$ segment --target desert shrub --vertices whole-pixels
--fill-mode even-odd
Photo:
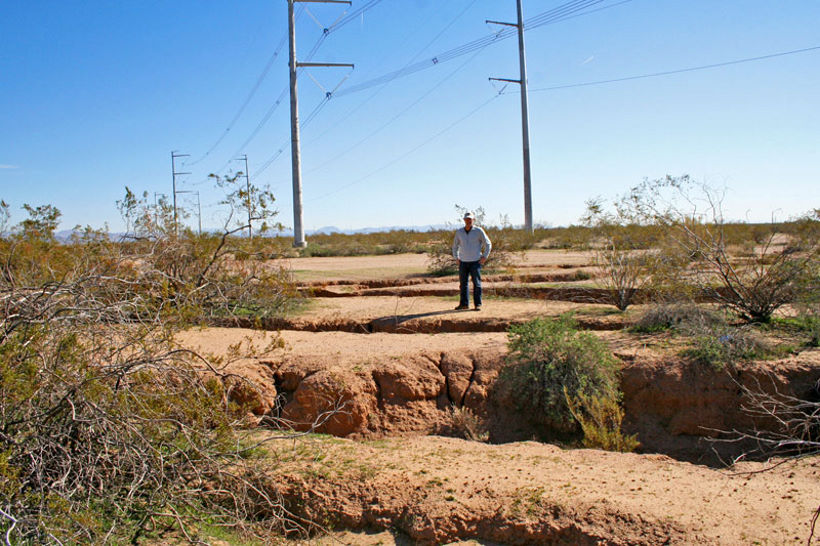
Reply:
[[[633,303],[640,292],[648,289],[663,261],[662,256],[655,250],[650,250],[661,237],[656,226],[640,225],[635,216],[630,214],[624,207],[616,207],[615,212],[606,212],[600,199],[587,200],[587,211],[582,220],[596,238],[594,263],[599,272],[599,282],[607,292],[610,303],[623,312]]]
[[[775,311],[786,304],[804,299],[807,291],[817,293],[817,275],[820,250],[820,213],[816,210],[785,225],[771,223],[766,234],[748,231],[747,235],[760,243],[747,245],[746,256],[741,258],[732,255],[729,243],[731,230],[738,230],[738,224],[728,224],[723,217],[723,193],[703,184],[696,184],[687,176],[667,178],[645,182],[635,187],[617,205],[632,217],[665,228],[680,251],[690,259],[687,275],[703,296],[730,309],[748,322],[768,322]],[[785,243],[778,237],[781,227],[789,233]]]
[[[249,409],[232,400],[230,390],[240,379],[222,372],[219,359],[205,357],[179,347],[174,340],[179,330],[221,308],[230,313],[257,285],[241,283],[230,257],[218,252],[226,245],[218,238],[163,234],[116,243],[106,235],[88,229],[69,244],[58,243],[48,232],[25,225],[0,242],[0,528],[7,544],[52,544],[133,543],[154,528],[174,527],[183,535],[204,516],[214,524],[253,528],[280,528],[287,517],[280,504],[260,486],[264,478],[254,466],[245,419]],[[183,263],[173,264],[174,255]]]
[[[793,350],[792,346],[785,344],[774,345],[762,339],[751,329],[747,327],[734,327],[726,325],[709,328],[696,327],[688,332],[692,339],[691,345],[681,351],[681,355],[701,364],[720,369],[733,366],[736,362],[744,360],[766,359],[782,357]]]
[[[591,242],[594,237],[592,230],[588,226],[575,225],[571,225],[566,227],[558,227],[542,230],[537,230],[538,238],[541,241],[540,246],[553,249],[570,249],[585,250],[590,248]]]
[[[75,267],[68,274],[44,284],[29,284],[18,267],[13,274],[8,265],[20,262],[9,254],[2,256],[3,268],[0,283],[0,420],[0,488],[4,493],[0,529],[12,543],[52,543],[79,544],[134,540],[153,526],[192,521],[193,512],[202,511],[223,522],[243,520],[256,503],[267,506],[271,517],[280,513],[274,500],[259,492],[245,496],[253,487],[253,470],[245,462],[241,425],[247,409],[227,401],[224,376],[206,360],[175,345],[172,336],[182,322],[165,320],[164,309],[145,306],[140,293],[120,290],[129,284],[130,269],[112,255],[107,262],[92,256],[75,255]]]
[[[427,270],[430,275],[437,276],[443,276],[454,275],[458,273],[458,266],[456,261],[452,255],[452,239],[448,240],[444,238],[433,242],[427,253]]]
[[[624,412],[617,399],[611,396],[592,397],[581,393],[572,398],[565,389],[565,397],[570,412],[580,425],[584,435],[582,443],[585,447],[602,449],[610,451],[627,452],[634,451],[639,445],[636,435],[625,435],[621,429]]]
[[[803,324],[803,329],[807,332],[809,337],[807,343],[810,347],[820,347],[820,317],[816,316],[804,316],[801,321]]]
[[[720,314],[691,302],[675,302],[671,303],[657,303],[650,306],[645,310],[633,326],[632,331],[640,333],[653,333],[668,330],[691,331],[696,328],[714,327],[725,323],[724,317]]]
[[[763,456],[770,459],[776,458],[778,462],[772,466],[777,466],[786,460],[818,455],[820,451],[820,381],[816,382],[806,397],[797,397],[782,391],[778,388],[776,379],[772,378],[744,382],[734,381],[742,397],[741,411],[755,419],[761,419],[773,424],[765,429],[756,429],[748,431],[729,431],[727,441],[734,442],[743,441],[755,447],[739,456],[736,460]]]
[[[609,240],[603,247],[595,252],[595,264],[601,270],[600,282],[607,291],[609,302],[621,311],[625,311],[634,301],[637,295],[648,286],[651,280],[651,266],[654,256],[647,253],[619,248],[615,242]]]
[[[500,381],[516,400],[520,410],[530,417],[535,424],[544,426],[546,430],[555,434],[573,434],[578,432],[578,424],[571,412],[567,399],[575,400],[582,396],[588,399],[604,399],[619,400],[617,361],[602,342],[592,334],[578,331],[572,318],[566,315],[554,320],[536,319],[521,325],[512,326],[509,331],[509,353],[507,365],[502,371]]]
[[[767,327],[775,331],[782,331],[792,336],[800,337],[807,347],[816,347],[820,346],[820,317],[815,310],[801,309],[799,313],[795,316],[789,317],[774,317],[769,325],[760,325],[763,327]]]
[[[185,320],[229,319],[239,315],[261,318],[284,313],[298,297],[289,271],[280,267],[269,267],[263,260],[277,247],[259,236],[253,240],[237,237],[248,230],[251,222],[258,232],[265,233],[278,212],[270,208],[275,198],[268,192],[251,187],[252,196],[260,202],[251,201],[251,215],[236,213],[248,204],[247,195],[234,178],[218,179],[218,187],[230,191],[222,203],[230,210],[220,234],[198,234],[177,224],[169,204],[161,200],[156,205],[148,202],[146,195],[139,199],[128,187],[125,196],[118,204],[123,218],[131,229],[117,248],[123,248],[131,258],[130,284],[123,285],[125,289],[140,294],[142,306],[149,309],[158,308],[185,314]],[[118,274],[125,274],[122,267]]]
[[[486,421],[475,414],[471,409],[464,407],[451,406],[449,410],[449,421],[447,427],[449,433],[457,437],[473,441],[487,441],[489,434]]]

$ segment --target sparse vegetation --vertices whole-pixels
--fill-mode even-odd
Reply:
[[[725,319],[721,314],[697,304],[690,302],[676,302],[674,303],[658,303],[650,306],[642,314],[631,330],[638,333],[653,333],[670,330],[682,332],[689,332],[726,323]]]
[[[660,228],[675,243],[666,247],[670,262],[682,263],[681,257],[688,260],[688,266],[677,273],[687,278],[703,296],[730,309],[749,322],[768,322],[775,311],[788,303],[817,298],[818,262],[820,258],[820,213],[816,210],[792,222],[783,234],[774,223],[768,230],[754,230],[754,243],[747,243],[733,255],[730,242],[732,238],[723,215],[723,192],[693,181],[688,176],[674,177],[668,176],[663,179],[647,181],[633,188],[618,204],[618,209],[628,211],[629,216]]]
[[[640,225],[635,217],[619,206],[614,214],[606,212],[600,200],[594,199],[587,202],[587,212],[582,220],[596,237],[595,242],[594,262],[600,273],[600,283],[608,292],[610,303],[621,311],[626,310],[651,283],[654,275],[659,268],[660,256],[652,246],[659,236],[656,226]]]
[[[485,271],[501,271],[510,267],[514,253],[522,251],[532,247],[537,239],[523,230],[513,228],[505,217],[501,217],[499,226],[490,226],[485,224],[486,214],[482,206],[473,211],[476,216],[475,225],[482,227],[486,232],[492,243],[492,251],[484,267]],[[431,275],[440,276],[458,274],[457,264],[452,254],[453,231],[463,226],[462,219],[464,214],[469,209],[455,204],[458,219],[449,230],[439,234],[427,251],[429,264],[428,269]]]
[[[54,236],[60,214],[56,208],[25,206],[29,218],[8,230],[8,204],[0,203],[0,309],[0,534],[9,543],[82,543],[139,541],[169,527],[187,540],[230,526],[237,535],[266,538],[290,525],[282,503],[265,486],[255,460],[260,454],[249,431],[248,408],[237,394],[251,383],[223,372],[223,360],[185,350],[175,343],[175,335],[191,325],[275,316],[293,306],[296,293],[289,275],[267,260],[280,255],[329,256],[431,251],[438,236],[447,249],[438,253],[450,264],[451,231],[314,236],[307,249],[295,250],[282,238],[263,236],[263,222],[274,223],[270,200],[250,210],[256,231],[252,240],[244,236],[246,201],[259,193],[243,194],[232,177],[221,180],[232,212],[221,233],[199,235],[174,224],[169,205],[162,200],[152,206],[128,190],[120,206],[129,228],[127,238],[114,242],[103,231],[77,229],[71,241],[58,242]],[[496,268],[504,268],[504,250],[564,246],[596,249],[617,309],[626,309],[642,290],[658,301],[637,321],[635,333],[673,332],[660,338],[686,357],[715,368],[730,368],[739,360],[771,358],[820,343],[817,297],[816,216],[776,225],[719,224],[706,218],[680,225],[661,219],[650,223],[614,222],[605,238],[597,225],[537,230],[534,239],[506,224],[488,229],[495,246]],[[620,451],[635,449],[636,438],[623,434],[617,360],[597,336],[578,331],[569,316],[554,321],[539,319],[509,330],[509,359],[497,384],[547,439],[571,440],[571,444]],[[783,421],[783,431],[756,436],[772,453],[816,453],[816,403],[792,397],[749,392],[752,410]],[[374,478],[376,470],[353,455],[334,461],[314,448],[301,471],[311,479]],[[487,441],[487,423],[470,409],[452,407],[448,415],[449,432],[471,440]],[[718,252],[704,243],[688,255],[668,235],[719,231],[724,244]],[[747,291],[733,296],[718,266],[723,258]],[[770,342],[785,331],[795,344]],[[398,449],[401,445],[378,441],[372,447]],[[537,490],[527,505],[542,509]],[[250,356],[237,346],[227,358]],[[457,501],[460,497],[447,488],[445,500]],[[714,296],[730,294],[738,305]],[[630,317],[604,307],[596,311]],[[771,304],[756,307],[757,295]],[[574,280],[590,277],[579,269]]]
[[[787,343],[773,344],[763,339],[752,329],[748,327],[734,327],[726,325],[712,328],[707,331],[701,330],[696,330],[690,333],[692,341],[691,346],[681,351],[681,356],[702,364],[721,369],[728,367],[733,367],[736,362],[743,360],[759,360],[785,357],[794,351],[794,347]]]
[[[240,379],[221,372],[218,361],[178,347],[173,336],[185,326],[257,301],[254,291],[276,289],[267,303],[286,300],[287,287],[274,276],[248,278],[231,269],[228,232],[221,238],[200,238],[186,231],[178,237],[168,234],[168,225],[154,223],[160,215],[142,215],[132,224],[142,231],[129,242],[114,243],[103,233],[88,229],[69,244],[58,243],[54,236],[59,210],[28,207],[29,217],[0,242],[0,465],[0,530],[8,543],[73,544],[133,541],[170,526],[185,536],[201,520],[258,533],[282,529],[287,517],[279,502],[258,485],[261,478],[252,463],[253,447],[243,430],[248,409],[231,399],[230,388]],[[146,213],[131,193],[127,210]]]

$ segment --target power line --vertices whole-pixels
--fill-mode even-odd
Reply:
[[[379,4],[382,0],[370,0],[361,7],[343,17],[328,29],[330,33],[342,27],[355,20],[364,13]]]
[[[226,128],[211,147],[200,157],[187,165],[191,166],[195,165],[207,158],[219,145],[223,141],[240,117],[266,78],[273,64],[280,54],[282,49],[287,42],[287,32],[282,37],[274,51],[262,71],[256,82],[235,114]],[[297,18],[301,16],[303,10],[301,8],[299,12],[296,16]]]
[[[193,166],[207,158],[221,143],[231,130],[251,101],[255,94],[261,86],[268,74],[275,61],[278,57],[283,47],[287,42],[287,36],[284,36],[278,45],[276,49],[268,61],[258,79],[233,117],[226,128],[215,142],[204,155],[188,165]]]
[[[501,94],[495,94],[489,99],[479,105],[468,113],[406,152],[358,179],[319,196],[307,200],[311,202],[322,199],[356,185],[381,172],[398,162],[404,159],[442,135],[457,125],[474,115],[479,111],[487,106],[493,101],[498,98]]]
[[[469,58],[457,68],[441,80],[406,107],[376,129],[340,153],[308,171],[308,173],[317,171],[347,154],[383,130],[411,110],[420,103],[474,60],[483,50],[482,48]]]
[[[429,59],[415,63],[405,67],[347,88],[336,94],[337,97],[353,93],[391,81],[435,66],[485,47],[493,43],[515,36],[517,31],[511,28],[505,28],[499,31],[441,53]],[[584,15],[626,3],[632,0],[622,0],[610,6],[606,6],[593,10],[583,11],[592,6],[599,4],[605,0],[574,0],[535,16],[524,22],[525,29],[532,29],[546,25],[561,22],[578,16]]]
[[[345,114],[334,123],[325,129],[322,133],[311,140],[311,143],[318,141],[331,130],[339,125],[351,117],[355,113],[376,97],[391,82],[387,82],[381,86],[367,98]],[[428,48],[434,43],[454,24],[478,1],[473,0],[460,12],[431,40],[417,52],[405,66],[409,66]]]
[[[262,173],[282,155],[290,142],[290,138],[287,138],[280,146],[274,154],[270,157],[256,169],[256,176]],[[309,125],[310,123],[327,103],[329,99],[327,95],[311,112],[306,118],[305,121],[300,123],[300,127],[303,128]]]
[[[515,35],[517,30],[506,28],[500,31],[450,50],[425,61],[409,64],[401,69],[333,94],[332,97],[345,95],[378,85],[385,85],[398,78],[436,65],[476,51],[480,51],[495,42]],[[624,0],[593,10],[582,11],[594,5],[599,4],[605,0],[573,0],[535,16],[525,22],[525,28],[534,28],[588,14],[632,1]],[[356,18],[367,10],[378,4],[381,0],[371,0],[359,9],[341,19],[324,31],[312,48],[306,61],[313,57],[328,35]],[[259,122],[253,132],[234,155],[238,155],[259,133],[283,99],[286,88],[271,108]],[[269,167],[284,152],[283,148],[279,148],[276,153],[263,163],[256,173],[259,174]],[[319,106],[324,107],[326,100]],[[300,124],[303,128],[306,124]],[[434,42],[437,37],[429,43]]]
[[[696,71],[722,67],[763,60],[790,55],[820,50],[820,45],[806,48],[775,53],[767,55],[746,58],[698,66],[652,73],[602,80],[560,85],[528,90],[531,92],[541,92],[598,85],[612,83],[663,76]]]
[[[305,63],[311,61],[329,35],[341,28],[381,2],[383,0],[370,0],[361,7],[342,17],[329,27],[324,29],[321,35],[314,44],[304,58]],[[273,115],[288,93],[289,87],[286,85],[277,98],[260,120],[249,136],[231,157],[239,156],[246,147],[259,133]],[[257,84],[231,123],[231,127],[236,121],[265,77],[261,77]],[[206,153],[206,157],[230,131],[230,125],[213,147]],[[228,159],[216,172],[222,172],[229,166],[232,159]],[[287,34],[277,47],[277,56],[287,39]],[[263,169],[257,170],[258,175],[271,164],[272,160],[267,160]],[[300,6],[296,16],[297,20],[304,11],[304,6]],[[266,65],[265,75],[270,68]],[[278,157],[279,153],[274,155]]]

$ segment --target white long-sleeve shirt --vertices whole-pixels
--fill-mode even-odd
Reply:
[[[452,249],[453,256],[457,259],[466,262],[474,262],[489,256],[492,248],[492,243],[482,228],[473,225],[469,232],[463,227],[457,230],[455,234]]]

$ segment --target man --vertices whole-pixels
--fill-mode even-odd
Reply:
[[[460,301],[456,310],[464,310],[469,309],[468,300],[468,276],[472,278],[473,288],[473,301],[476,311],[480,311],[482,303],[481,267],[486,261],[490,253],[492,245],[490,240],[482,228],[473,225],[476,216],[471,212],[466,212],[463,218],[465,226],[457,230],[455,234],[452,248],[453,254],[459,265]]]

